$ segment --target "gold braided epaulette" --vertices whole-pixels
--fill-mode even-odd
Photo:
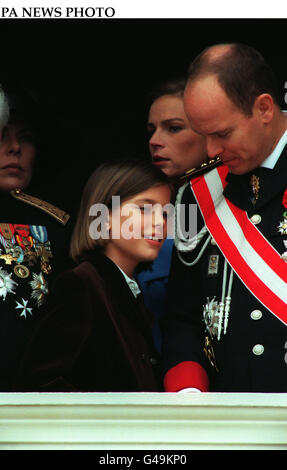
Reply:
[[[69,214],[62,210],[49,203],[38,198],[25,193],[20,189],[18,188],[9,192],[16,199],[20,200],[29,204],[42,210],[53,217],[57,220],[62,224],[65,225],[70,218]]]
[[[219,156],[215,158],[203,163],[200,167],[193,168],[185,172],[185,174],[180,177],[179,180],[182,183],[184,181],[200,175],[222,164],[222,163]]]

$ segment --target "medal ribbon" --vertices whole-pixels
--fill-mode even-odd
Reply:
[[[3,223],[1,223],[0,226],[0,233],[5,239],[12,240],[15,230],[13,224]]]
[[[26,246],[26,245],[23,240],[27,240],[31,248],[33,245],[33,239],[30,234],[30,232],[29,225],[24,225],[16,224],[14,225],[15,229],[15,232],[16,240],[23,250],[25,250]]]
[[[8,246],[14,245],[16,243],[15,236],[14,237],[15,230],[13,224],[4,223],[0,223],[0,243],[5,249],[5,251]]]
[[[45,226],[42,226],[30,225],[30,231],[33,237],[34,238],[42,243],[45,243],[48,239],[47,230]]]
[[[206,225],[210,233],[215,240],[219,248],[240,279],[259,301],[285,324],[287,324],[287,268],[286,263],[281,256],[249,219],[247,213],[236,206],[223,196],[223,191],[226,184],[225,178],[228,172],[228,167],[222,166],[192,180],[190,184],[199,206]]]
[[[9,246],[10,242],[12,245],[15,245],[15,238],[14,236],[9,240],[0,233],[0,243],[5,249]]]

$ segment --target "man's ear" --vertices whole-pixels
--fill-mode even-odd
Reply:
[[[268,124],[273,118],[274,114],[274,101],[271,95],[267,93],[265,93],[260,95],[256,98],[254,103],[253,112],[257,114],[257,116],[261,119],[264,124]]]

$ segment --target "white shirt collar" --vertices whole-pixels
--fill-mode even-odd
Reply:
[[[273,151],[264,161],[261,165],[261,166],[266,168],[273,169],[275,166],[284,148],[287,143],[287,130],[286,130],[280,139],[278,143]],[[286,110],[282,112],[286,113]]]
[[[127,276],[125,272],[117,265],[118,269],[120,270],[124,277],[127,283],[135,298],[141,293],[141,291],[136,281],[135,280]]]

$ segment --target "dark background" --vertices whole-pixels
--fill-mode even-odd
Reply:
[[[277,74],[284,107],[285,83],[287,76],[285,72],[286,19],[133,19],[37,20],[0,20],[1,59],[0,64],[0,82],[19,80],[27,87],[34,90],[41,101],[47,117],[45,156],[39,156],[40,172],[34,184],[34,192],[68,210],[72,210],[77,206],[84,183],[95,167],[101,162],[115,157],[136,156],[147,158],[147,139],[145,131],[147,94],[158,82],[181,75],[185,76],[188,66],[192,60],[204,47],[221,42],[244,42],[257,48],[265,57]]]

